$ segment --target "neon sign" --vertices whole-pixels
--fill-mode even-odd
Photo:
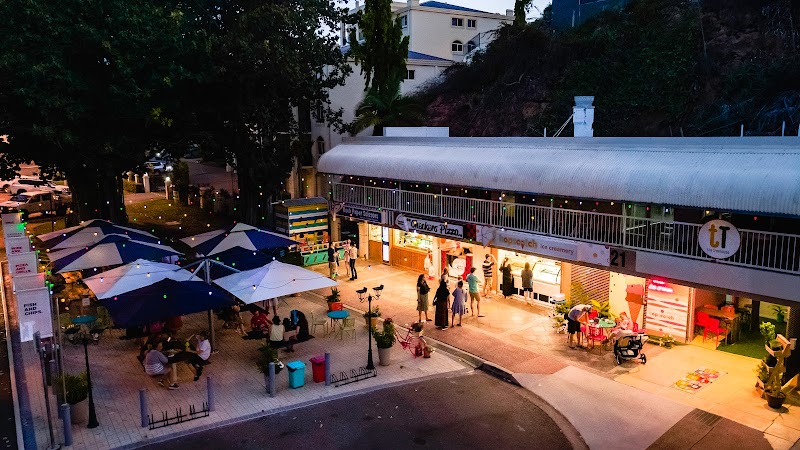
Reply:
[[[674,293],[674,289],[665,282],[661,280],[654,280],[649,283],[648,288],[649,290],[654,291],[668,293]]]

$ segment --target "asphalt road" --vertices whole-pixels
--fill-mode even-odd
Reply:
[[[526,390],[499,380],[482,372],[477,371],[467,375],[427,380],[422,382],[378,390],[370,393],[340,399],[228,426],[217,428],[152,445],[146,448],[172,450],[206,448],[234,448],[238,450],[272,448],[427,448],[513,449],[518,448],[569,449],[570,444],[554,421],[533,403]]]

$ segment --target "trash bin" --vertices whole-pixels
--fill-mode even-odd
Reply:
[[[325,382],[325,360],[324,356],[317,356],[310,359],[310,361],[312,364],[312,369],[313,381],[316,383]]]
[[[304,386],[305,367],[305,363],[301,361],[292,361],[287,363],[289,386],[291,388],[299,388]]]

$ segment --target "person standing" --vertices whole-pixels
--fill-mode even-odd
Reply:
[[[442,279],[436,292],[434,297],[435,313],[435,326],[440,329],[445,330],[448,328],[448,321],[449,299],[450,295],[446,281]]]
[[[457,286],[452,293],[453,297],[452,308],[452,314],[451,321],[453,324],[453,326],[463,326],[461,325],[463,315],[465,312],[465,300],[466,294],[463,288],[463,281],[458,281]],[[459,317],[459,323],[455,325],[455,317],[457,313]]]
[[[432,321],[428,317],[428,313],[429,305],[428,296],[430,289],[425,279],[425,275],[421,274],[418,278],[416,288],[418,297],[417,300],[417,309],[419,318],[418,322],[422,322],[423,311],[424,313],[426,322]]]
[[[523,270],[521,273],[522,283],[523,295],[528,306],[531,306],[531,302],[533,299],[533,273],[529,262],[526,262]]]
[[[567,314],[568,326],[568,330],[569,336],[568,340],[570,348],[576,348],[573,342],[575,333],[578,335],[577,344],[580,348],[582,345],[581,321],[585,323],[588,319],[588,315],[592,309],[592,305],[578,304],[573,307]]]
[[[329,278],[334,279],[338,276],[337,270],[338,260],[338,252],[333,243],[330,243],[327,251],[328,255]]]
[[[479,278],[475,274],[476,269],[477,268],[473,267],[470,269],[470,273],[467,277],[467,281],[469,290],[470,304],[470,309],[474,317],[476,309],[474,302],[477,302],[477,311],[478,317],[485,317],[480,312],[480,306],[481,298],[478,285],[479,285]]]
[[[485,259],[482,265],[483,272],[484,276],[483,297],[488,298],[491,296],[491,293],[493,281],[493,277],[495,262],[494,256],[489,253],[485,254]]]
[[[350,268],[351,276],[350,280],[357,280],[356,262],[358,255],[358,249],[355,243],[350,244],[349,254],[350,258],[349,264]]]
[[[502,274],[502,293],[505,298],[507,298],[512,295],[514,290],[513,281],[512,269],[508,257],[506,257],[500,267],[500,270]]]
[[[350,240],[346,240],[343,246],[344,259],[347,275],[348,278],[352,279],[352,275],[350,269]]]

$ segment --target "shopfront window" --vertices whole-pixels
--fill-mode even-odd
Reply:
[[[550,297],[556,296],[561,293],[561,283],[562,271],[561,262],[535,256],[510,251],[500,250],[498,253],[498,268],[507,257],[511,266],[512,278],[512,285],[504,287],[502,272],[500,275],[501,289],[504,293],[509,292],[513,295],[523,295],[522,272],[525,267],[526,263],[529,264],[533,273],[533,287],[534,298],[544,302],[549,302]]]
[[[433,250],[434,239],[432,236],[411,232],[398,231],[395,232],[395,246],[409,248],[424,251]]]
[[[374,241],[381,242],[382,240],[382,229],[383,227],[376,225],[369,224],[369,239],[370,241]]]

